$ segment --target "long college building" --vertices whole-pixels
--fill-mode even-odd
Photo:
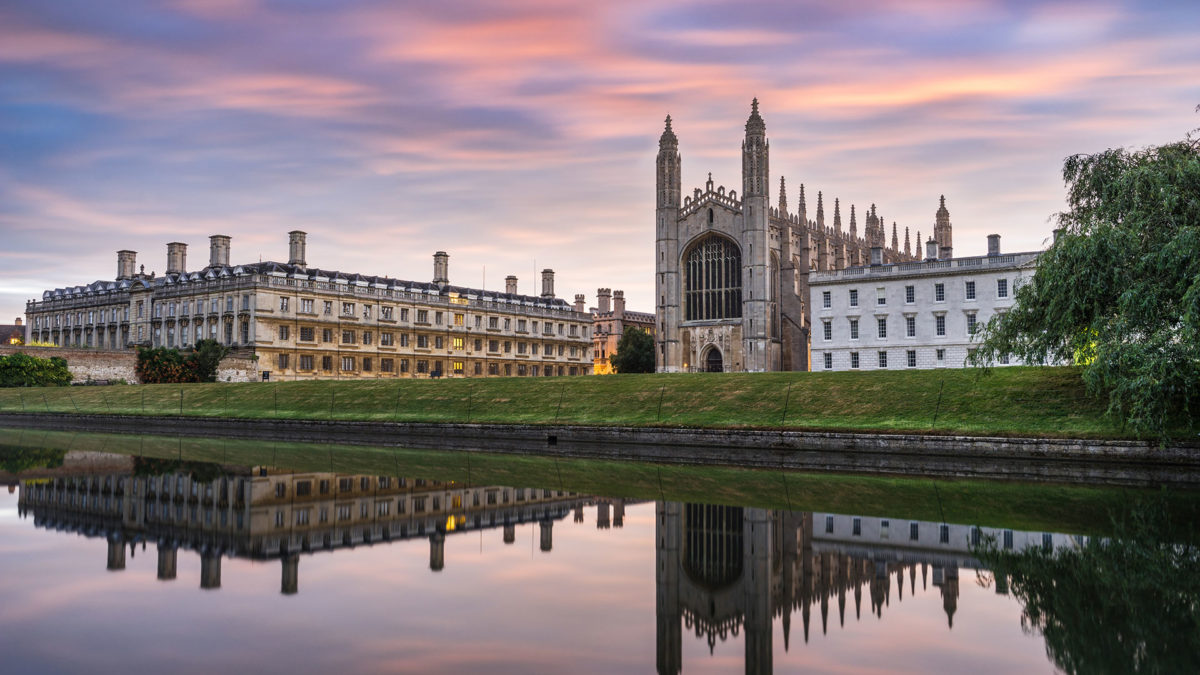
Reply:
[[[507,277],[505,293],[450,285],[447,253],[435,253],[433,281],[419,282],[309,268],[305,261],[306,233],[289,232],[289,261],[230,265],[230,236],[210,236],[210,263],[201,270],[186,271],[186,243],[168,243],[167,271],[161,277],[137,267],[135,251],[119,250],[117,279],[44,292],[41,300],[27,303],[27,339],[59,345],[121,350],[137,346],[188,347],[201,339],[214,339],[229,347],[250,350],[257,356],[264,379],[359,378],[454,376],[542,376],[581,375],[591,372],[591,318],[580,295],[573,306],[554,296],[554,271],[543,270],[541,296],[518,295],[516,276]]]

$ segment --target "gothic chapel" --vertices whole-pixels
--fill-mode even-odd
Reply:
[[[678,141],[667,115],[656,161],[656,224],[657,372],[754,372],[809,369],[810,310],[808,302],[808,271],[834,270],[869,264],[871,249],[878,246],[882,265],[919,260],[920,234],[914,256],[907,227],[902,250],[894,222],[889,246],[886,240],[886,224],[873,205],[865,213],[864,233],[859,237],[856,212],[851,205],[848,231],[843,231],[840,203],[835,199],[832,226],[826,226],[822,194],[818,192],[815,221],[808,218],[804,188],[801,184],[796,212],[788,212],[784,179],[780,179],[778,206],[770,207],[769,143],[756,98],[747,122],[742,147],[742,193],[714,185],[710,174],[705,186],[684,199],[681,188],[681,162]],[[950,218],[943,205],[937,212],[935,234],[940,246],[950,246]]]

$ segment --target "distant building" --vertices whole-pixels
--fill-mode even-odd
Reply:
[[[26,328],[21,317],[17,317],[12,325],[0,325],[0,344],[11,345],[22,345],[26,343]]]
[[[610,360],[611,356],[616,353],[619,340],[627,327],[634,327],[645,331],[653,337],[655,330],[655,315],[651,313],[628,311],[625,307],[624,291],[619,290],[613,291],[607,288],[598,288],[597,293],[597,307],[590,309],[593,325],[593,373],[598,374],[610,374],[614,372]],[[578,301],[582,296],[576,296]]]
[[[118,250],[117,279],[45,291],[41,300],[27,303],[28,332],[32,339],[63,346],[83,346],[98,349],[126,349],[137,345],[186,348],[207,337],[230,347],[250,350],[257,358],[263,378],[280,379],[583,375],[591,372],[591,317],[580,303],[574,306],[555,296],[553,270],[543,270],[541,296],[518,295],[516,276],[507,277],[505,292],[450,285],[447,253],[434,253],[433,281],[417,282],[308,267],[305,257],[306,233],[289,232],[289,261],[230,264],[230,236],[210,236],[210,264],[194,272],[186,269],[186,243],[168,243],[166,273],[159,276],[136,266],[136,251]]]
[[[814,370],[857,370],[962,367],[975,344],[977,333],[991,318],[1012,308],[1016,287],[1035,270],[1039,252],[1000,254],[1000,235],[990,235],[987,256],[953,258],[951,248],[929,239],[925,261],[880,264],[877,250],[872,250],[872,264],[810,274],[809,285],[814,327],[812,349]]]

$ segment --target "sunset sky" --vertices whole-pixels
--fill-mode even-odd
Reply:
[[[711,171],[715,182],[741,191],[739,147],[751,99],[758,96],[771,145],[772,182],[785,175],[792,207],[804,182],[811,214],[820,189],[831,217],[833,197],[862,209],[874,203],[886,222],[931,234],[939,194],[945,194],[958,255],[982,254],[987,233],[1001,233],[1004,250],[1038,250],[1050,233],[1049,216],[1064,207],[1061,162],[1069,154],[1169,142],[1200,125],[1200,4],[1195,0],[1139,2],[1005,2],[986,0],[864,2],[612,0],[588,3],[535,0],[421,2],[325,0],[8,0],[0,6],[0,323],[7,323],[45,289],[114,278],[117,249],[134,249],[147,271],[164,272],[167,241],[187,242],[189,270],[208,264],[208,234],[232,235],[232,263],[287,258],[287,230],[307,230],[309,266],[419,280],[432,279],[432,252],[448,251],[451,283],[502,289],[505,274],[518,275],[521,292],[535,293],[534,269],[555,268],[560,297],[586,292],[591,305],[599,286],[625,289],[631,309],[653,311],[654,157],[665,114],[671,113],[680,142],[685,195]]]

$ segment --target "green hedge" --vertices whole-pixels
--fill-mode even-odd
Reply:
[[[64,386],[70,383],[72,376],[68,370],[66,360],[60,357],[42,358],[31,356],[22,352],[0,357],[0,387]]]

